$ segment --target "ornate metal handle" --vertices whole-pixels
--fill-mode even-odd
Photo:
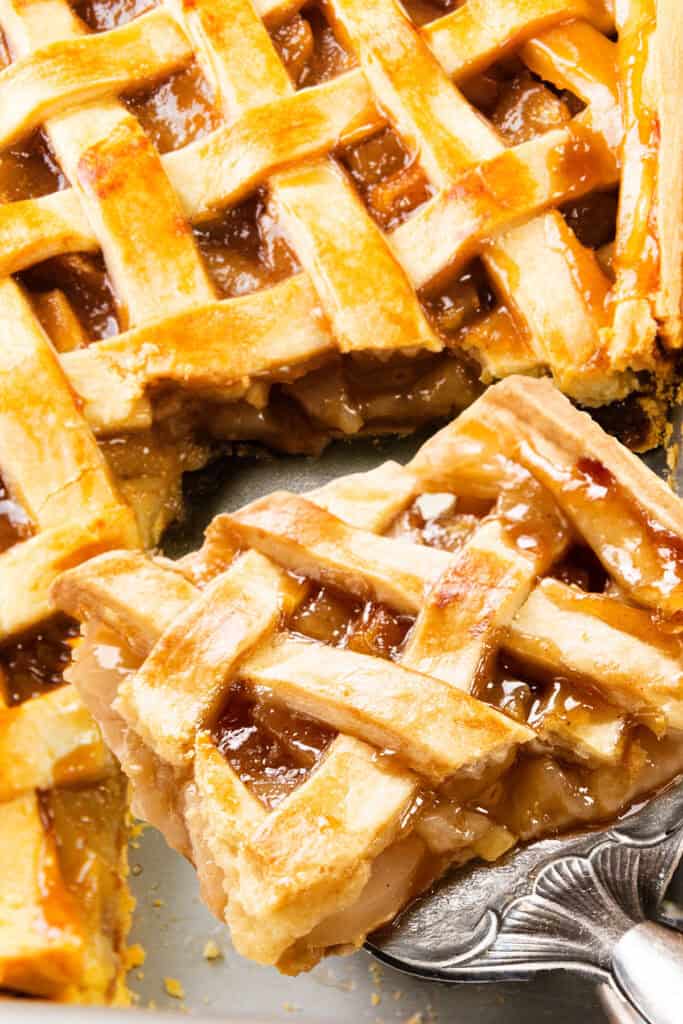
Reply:
[[[648,921],[634,926],[621,938],[613,950],[612,961],[612,971],[615,980],[622,992],[647,1021],[653,1024],[674,1024],[683,1018],[683,937],[672,930]]]

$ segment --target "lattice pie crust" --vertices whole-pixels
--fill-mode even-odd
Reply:
[[[0,889],[0,986],[61,999],[109,1000],[121,993],[122,944],[129,907],[123,888],[125,796],[121,779],[72,686],[60,684],[74,638],[68,623],[53,619],[47,591],[56,575],[103,551],[153,543],[176,511],[179,474],[207,458],[194,439],[258,440],[293,451],[319,450],[329,436],[403,429],[462,408],[477,395],[477,379],[548,371],[566,392],[586,404],[609,402],[640,386],[639,371],[665,374],[681,333],[681,5],[667,0],[612,4],[596,0],[466,0],[462,3],[332,0],[324,6],[277,0],[167,0],[151,9],[138,0],[0,0],[7,67],[0,72],[0,675],[0,820],[5,871]],[[132,628],[134,662],[152,652],[117,712],[128,717],[126,764],[150,758],[161,776],[185,787],[177,806],[149,810],[198,861],[214,904],[222,910],[224,881],[236,890],[228,913],[239,945],[256,957],[294,971],[335,945],[352,945],[448,865],[476,854],[493,857],[519,837],[589,817],[565,758],[585,760],[605,814],[673,771],[666,737],[653,741],[617,667],[638,661],[640,678],[659,678],[648,724],[665,734],[676,706],[664,696],[664,679],[677,680],[677,641],[661,625],[636,643],[609,626],[609,608],[621,600],[619,627],[636,636],[646,608],[674,611],[610,562],[610,596],[586,597],[549,580],[526,593],[579,531],[602,559],[614,530],[591,537],[540,472],[529,507],[551,509],[538,528],[544,561],[509,538],[516,491],[499,459],[491,474],[463,471],[462,495],[449,475],[440,496],[426,463],[436,441],[409,468],[385,467],[361,484],[345,481],[307,499],[272,499],[249,517],[216,523],[200,556],[179,571],[133,555],[105,558],[100,587],[150,577],[148,619]],[[159,687],[145,678],[164,658],[165,631],[175,614],[200,617],[188,654],[207,629],[200,601],[219,602],[242,641],[195,655],[212,699],[187,696],[167,664],[170,725],[136,702]],[[283,625],[324,642],[331,683],[351,659],[371,657],[377,693],[410,693],[416,715],[437,692],[451,711],[417,742],[408,723],[352,692],[334,709],[307,642],[286,636]],[[263,834],[263,857],[275,856],[299,807],[328,782],[327,801],[346,771],[349,806],[297,883],[285,841],[280,876],[255,858],[250,837]],[[506,628],[505,656],[554,674],[576,670],[592,695],[584,715],[514,679],[480,682]],[[553,780],[558,803],[529,823],[502,815],[484,783],[517,779],[523,809],[536,772]],[[596,683],[592,646],[555,649],[580,614],[605,643],[625,648]],[[237,719],[210,726],[242,644],[260,681],[244,678]],[[669,523],[663,549],[637,555],[656,576],[661,551],[673,544],[665,579],[677,581],[677,529]],[[235,775],[240,716],[246,716],[265,772],[251,771],[249,746]],[[459,558],[472,558],[472,593],[454,610]],[[454,656],[451,630],[469,632],[468,613],[486,626]],[[618,183],[621,194],[613,245],[603,229]],[[644,528],[640,512],[624,522],[627,555]],[[422,592],[443,579],[447,596],[422,607]],[[332,518],[350,524],[318,551]],[[234,796],[233,823],[212,831]],[[374,900],[384,878],[394,879],[383,900]],[[289,536],[301,517],[312,534]],[[499,512],[479,522],[500,491]],[[272,675],[282,663],[297,682]],[[227,570],[235,549],[252,547]],[[360,799],[355,778],[375,796]]]
[[[682,9],[678,0],[629,0],[616,5],[600,0],[471,0],[437,3],[415,0],[404,9],[394,0],[333,0],[304,8],[295,0],[166,0],[150,10],[140,1],[1,0],[0,23],[12,59],[0,75],[1,180],[8,200],[0,206],[0,311],[11,345],[24,346],[48,329],[92,430],[105,441],[122,434],[139,445],[126,463],[119,446],[106,446],[141,511],[145,535],[157,539],[164,513],[148,507],[170,473],[179,438],[199,429],[217,439],[262,440],[294,450],[318,449],[329,435],[403,428],[459,410],[476,396],[475,376],[550,372],[561,389],[586,404],[612,402],[639,386],[639,371],[662,372],[681,339],[681,146]],[[267,209],[256,226],[231,235],[256,239],[261,261],[218,241],[217,218],[229,227],[255,192]],[[19,158],[40,128],[55,182],[53,190]],[[599,226],[622,183],[614,245]],[[98,273],[109,282],[96,301],[83,299]],[[141,482],[139,464],[156,443],[160,448]]]
[[[476,856],[495,860],[518,841],[612,817],[683,769],[683,650],[679,636],[683,610],[683,504],[642,463],[546,382],[513,377],[495,386],[419,451],[406,467],[389,462],[368,473],[345,477],[305,496],[278,492],[212,522],[200,552],[176,563],[127,551],[105,553],[63,574],[53,589],[57,606],[86,624],[71,677],[133,782],[138,809],[195,863],[208,904],[230,924],[235,945],[245,955],[292,973],[311,967],[324,953],[352,949],[448,868]]]

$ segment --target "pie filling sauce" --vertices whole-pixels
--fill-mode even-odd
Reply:
[[[16,543],[31,536],[32,532],[32,527],[29,519],[21,505],[13,498],[4,482],[0,476],[0,554]]]
[[[78,624],[64,616],[57,616],[37,629],[23,634],[0,646],[0,671],[4,680],[5,698],[10,706],[20,704],[27,700],[34,699],[64,684],[63,674],[71,662],[73,645],[79,634]]]

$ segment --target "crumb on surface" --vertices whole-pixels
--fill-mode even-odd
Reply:
[[[138,942],[127,947],[125,951],[125,970],[128,971],[141,966],[145,961],[146,955],[144,949]]]
[[[217,943],[214,940],[210,939],[205,943],[203,950],[203,957],[207,960],[215,960],[221,958],[223,955],[221,950]]]
[[[375,962],[371,962],[368,967],[368,971],[376,987],[380,988],[382,984],[383,976],[381,968],[379,964]]]
[[[381,997],[379,993],[373,992],[371,995],[371,1005],[374,1007],[378,1006],[381,1002]]]
[[[155,898],[152,902],[152,904],[155,908],[159,908],[164,906],[165,905],[165,901],[164,900],[159,898]]]
[[[179,979],[171,977],[164,977],[163,982],[166,993],[173,998],[181,1000],[184,999],[185,995],[184,989]]]

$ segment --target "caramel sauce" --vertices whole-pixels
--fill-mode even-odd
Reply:
[[[14,544],[31,536],[33,531],[30,521],[24,510],[18,502],[13,499],[0,476],[0,553],[8,549]]]
[[[215,105],[212,92],[198,65],[194,63],[171,75],[159,84],[124,98],[127,106],[138,120],[158,151],[164,153],[181,148],[215,130],[223,121]]]
[[[93,32],[105,31],[123,25],[156,6],[157,0],[71,0],[75,12]]]
[[[569,527],[551,495],[538,482],[530,473],[524,472],[509,481],[504,481],[496,506],[496,515],[510,541],[524,553],[538,557],[557,557],[562,550],[568,535]]]
[[[38,804],[44,835],[44,841],[39,860],[37,864],[37,880],[40,897],[41,908],[44,918],[43,926],[48,930],[52,928],[74,934],[80,932],[78,908],[61,875],[57,844],[57,833],[51,807],[50,794],[38,793]]]
[[[388,128],[354,146],[344,148],[339,154],[369,211],[383,229],[388,232],[401,224],[411,212],[428,200],[435,193],[424,172],[414,158],[406,149],[397,133]]]
[[[363,604],[344,592],[331,587],[316,586],[290,619],[288,625],[291,631],[334,646],[345,646],[350,623],[362,613]]]
[[[462,4],[463,0],[404,0],[403,6],[411,19],[419,26],[424,25],[439,18],[444,16]]]
[[[37,132],[0,153],[0,202],[6,203],[30,199],[53,193],[67,187],[68,183],[53,153],[46,136],[41,132]]]
[[[447,340],[453,341],[461,330],[468,327],[478,317],[493,310],[497,302],[491,283],[481,260],[475,259],[456,277],[444,282],[437,288],[428,289],[422,297],[423,307],[438,332]]]
[[[490,511],[491,502],[457,499],[452,494],[436,494],[422,495],[395,520],[390,531],[390,535],[407,539],[414,543],[420,543],[431,547],[454,552],[459,550],[468,540],[484,516]]]
[[[524,72],[501,84],[495,108],[491,113],[491,121],[509,145],[518,145],[548,131],[565,126],[571,119],[571,113],[566,104],[543,84],[537,81],[527,72]]]
[[[121,321],[121,314],[118,309],[110,279],[102,256],[90,254],[71,254],[56,257],[38,264],[23,272],[20,276],[30,293],[42,293],[57,290],[65,295],[89,340],[96,341],[115,335],[126,326]],[[59,336],[52,339],[59,348]],[[48,319],[43,325],[49,330],[50,324]]]
[[[502,653],[493,661],[493,670],[489,678],[482,681],[476,693],[477,697],[513,718],[520,723],[527,723],[536,695],[522,668],[510,657]]]
[[[306,779],[336,733],[303,716],[293,714],[282,708],[262,707],[248,696],[243,687],[237,685],[232,689],[226,706],[213,728],[213,736],[218,749],[251,792],[269,808],[275,807]]]
[[[466,79],[459,86],[466,99],[482,113],[490,118],[493,114],[501,95],[502,82],[495,65]]]
[[[124,776],[116,774],[96,785],[55,789],[43,795],[43,812],[54,840],[61,877],[67,888],[76,898],[81,919],[93,931],[101,932],[109,939],[115,953],[122,952],[124,936],[120,933],[123,926],[120,903],[122,894],[119,864],[125,840],[127,813],[127,785]]]
[[[603,593],[608,585],[609,578],[598,558],[590,548],[580,544],[575,544],[560,561],[553,566],[550,575],[566,584],[576,586],[584,591],[594,593]]]
[[[215,286],[222,297],[239,296],[274,284],[298,271],[299,267],[296,258],[288,246],[277,220],[268,210],[265,193],[260,191],[243,203],[226,211],[220,219],[195,228],[195,237]]]
[[[39,696],[63,684],[63,673],[71,662],[72,650],[71,642],[79,633],[78,624],[63,616],[57,616],[49,622],[0,646],[0,670],[6,678],[9,704],[14,705]]]
[[[560,207],[560,211],[578,238],[582,245],[595,250],[605,246],[613,240],[615,235],[618,200],[618,193],[613,191],[597,191]]]
[[[411,616],[400,615],[382,603],[359,601],[339,589],[327,586],[316,586],[289,621],[288,626],[290,630],[329,645],[351,649],[359,653],[390,659],[397,658],[414,620]]]
[[[269,807],[275,806],[305,780],[336,733],[308,717],[291,713],[284,708],[254,700],[245,688],[239,685],[232,690],[228,701],[213,730],[216,746],[250,790]],[[364,654],[390,659],[397,658],[414,619],[409,616],[399,615],[384,605],[373,602],[364,603],[335,588],[309,584],[310,592],[288,622],[288,630],[332,646],[348,648]]]
[[[598,460],[587,458],[580,458],[576,466],[576,473],[586,499],[594,502],[599,501],[628,508],[655,551],[661,568],[659,578],[650,580],[641,580],[667,595],[678,589],[683,583],[683,539],[650,517],[647,512],[639,503],[635,495],[626,495],[621,486],[608,469]]]
[[[371,602],[366,604],[357,618],[350,623],[346,644],[348,648],[362,654],[395,660],[399,657],[407,635],[415,620],[411,616],[399,615],[384,605]]]
[[[316,85],[338,76],[356,65],[354,57],[346,51],[337,38],[318,7],[311,7],[276,28],[271,34],[272,41],[297,89]]]

